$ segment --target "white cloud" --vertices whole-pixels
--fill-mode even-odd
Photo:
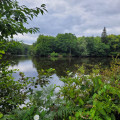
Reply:
[[[32,44],[37,38],[39,34],[54,35],[55,36],[59,33],[71,32],[77,36],[79,36],[86,35],[84,36],[101,35],[104,25],[106,27],[108,34],[119,34],[120,32],[119,26],[120,16],[119,8],[120,2],[119,0],[93,0],[33,0],[19,0],[19,1],[21,5],[24,4],[31,8],[38,7],[43,3],[45,3],[48,11],[49,12],[44,14],[46,15],[40,15],[36,18],[34,18],[32,22],[29,23],[30,27],[36,26],[40,28],[40,33],[38,34],[33,35],[27,34],[29,35],[20,36],[19,35],[15,38],[22,39],[27,43]]]
[[[86,34],[91,35],[98,34],[102,32],[101,29],[96,30],[98,29],[87,29],[85,32]]]
[[[19,35],[15,35],[14,38],[15,39],[20,40],[18,41],[22,41],[27,44],[31,44],[37,40],[38,34],[37,35],[33,34],[27,34],[21,35],[23,34],[17,34]]]
[[[36,70],[37,69],[33,68],[33,64],[31,60],[27,60],[23,61],[19,61],[19,64],[14,66],[11,66],[10,65],[9,70],[13,69],[17,69],[21,72],[36,72]]]

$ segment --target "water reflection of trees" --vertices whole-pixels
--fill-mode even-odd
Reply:
[[[109,66],[111,59],[112,58],[93,58],[89,57],[85,58],[50,58],[36,57],[20,56],[11,56],[7,57],[4,57],[3,60],[4,62],[7,61],[12,65],[10,66],[14,66],[14,65],[18,66],[19,63],[22,62],[26,61],[27,64],[27,61],[32,60],[33,64],[33,68],[35,68],[37,70],[38,76],[33,76],[36,77],[36,81],[34,81],[35,83],[34,82],[35,88],[38,84],[39,85],[42,87],[48,85],[50,81],[49,82],[49,78],[52,74],[49,74],[49,76],[45,76],[49,73],[46,73],[48,69],[53,68],[55,69],[55,72],[54,72],[58,77],[65,76],[67,75],[67,71],[73,72],[73,74],[76,73],[77,69],[76,65],[81,66],[83,63],[84,65],[86,74],[90,73],[92,70],[92,69],[95,65],[99,65],[101,62],[101,66],[102,68],[105,67],[109,67]],[[42,70],[44,71],[41,71]],[[47,74],[44,74],[45,73]]]
[[[18,65],[20,61],[21,62],[26,60],[30,60],[32,58],[29,56],[4,56],[0,61],[1,62],[5,61],[4,62],[6,63],[7,61],[11,66]]]
[[[110,63],[111,59],[112,58],[89,58],[91,57],[85,58],[61,58],[54,60],[53,60],[49,58],[40,58],[34,57],[33,56],[32,61],[34,65],[34,66],[37,70],[38,71],[42,69],[47,70],[45,69],[54,68],[56,71],[56,73],[58,77],[65,76],[67,75],[66,71],[71,71],[75,73],[77,71],[77,67],[75,67],[75,65],[82,66],[80,65],[84,64],[86,72],[87,75],[90,71],[91,73],[92,68],[96,65],[99,65],[101,62],[101,66],[102,68],[104,67],[108,67]]]
[[[52,58],[41,57],[37,57],[23,56],[11,56],[7,57],[9,56],[2,58],[2,61],[6,62],[7,60],[11,65],[12,66],[20,64],[18,63],[20,62],[30,60],[32,59],[34,69],[35,67],[37,71],[39,74],[39,70],[44,69],[42,70],[46,70],[50,68],[54,68],[56,70],[56,74],[58,77],[65,76],[67,75],[66,71],[72,71],[74,74],[77,70],[77,66],[76,68],[75,65],[82,66],[80,65],[84,64],[86,72],[87,75],[92,69],[95,65],[99,65],[101,62],[101,66],[102,68],[105,67],[109,67],[110,63],[110,61],[113,59],[109,58],[102,58],[104,57],[98,58],[100,57],[95,58],[91,57],[83,58],[56,58],[52,59]]]

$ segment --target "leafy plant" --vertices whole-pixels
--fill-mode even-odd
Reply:
[[[35,15],[37,17],[39,13],[43,14],[45,10],[46,12],[45,4],[42,4],[39,9],[37,6],[35,9],[30,9],[25,6],[26,5],[20,6],[16,0],[1,0],[0,3],[1,12],[0,13],[0,59],[2,58],[2,54],[5,54],[5,50],[8,45],[8,44],[5,43],[9,43],[9,38],[13,38],[13,35],[15,35],[19,33],[23,34],[24,33],[34,33],[40,30],[38,29],[40,28],[33,27],[35,28],[26,28],[24,25],[25,23],[28,24],[28,20],[32,20]],[[1,116],[3,113],[5,114],[16,108],[17,105],[23,103],[27,93],[28,92],[24,91],[26,86],[29,84],[28,78],[25,78],[23,74],[21,74],[21,79],[20,79],[17,81],[15,81],[11,74],[15,72],[12,70],[8,70],[8,64],[1,63],[0,73],[0,98],[1,96],[0,103],[0,111],[2,112]]]
[[[119,120],[120,118],[120,76],[120,63],[119,59],[113,59],[115,60],[111,63],[111,67],[110,69],[106,69],[101,71],[98,67],[94,68],[91,74],[89,75],[85,75],[84,66],[81,66],[75,76],[72,74],[68,73],[68,76],[60,79],[64,82],[64,86],[52,86],[52,85],[41,89],[41,90],[35,92],[34,94],[30,95],[30,105],[25,107],[24,109],[19,108],[8,115],[15,118],[17,116],[18,120],[26,120],[33,119],[34,115],[39,115],[39,118],[43,120],[57,120],[55,119],[64,120],[83,120],[87,119],[100,120]],[[56,88],[57,90],[59,92],[56,92]],[[5,118],[6,116],[2,117]]]
[[[84,75],[84,71],[83,67],[80,68],[78,73],[77,75],[79,76],[72,78],[68,76],[68,77],[62,79],[62,80],[65,84],[65,86],[61,87],[61,93],[64,97],[66,101],[70,101],[72,102],[72,106],[76,107],[75,108],[79,106],[80,107],[79,110],[74,112],[74,114],[68,117],[71,120],[82,120],[86,119],[101,120],[105,119],[106,120],[118,120],[120,117],[120,86],[119,88],[120,82],[120,61],[119,59],[115,59],[112,63],[110,69],[106,69],[101,72],[100,71],[99,69],[94,69],[92,73],[89,75]],[[79,72],[81,71],[81,75]]]
[[[1,96],[0,103],[0,111],[5,114],[6,113],[10,112],[11,111],[16,108],[17,105],[24,103],[25,98],[26,100],[26,96],[27,92],[30,92],[28,91],[26,91],[26,87],[27,87],[29,83],[30,85],[30,81],[28,77],[26,79],[23,73],[20,73],[21,78],[17,81],[15,81],[12,75],[15,71],[13,70],[8,70],[8,64],[6,63],[7,64],[2,64],[1,66],[0,81],[0,98]]]
[[[58,57],[58,53],[53,52],[49,55],[52,57]]]

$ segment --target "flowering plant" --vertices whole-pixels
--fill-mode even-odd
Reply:
[[[39,115],[35,115],[34,118],[34,120],[39,120]]]

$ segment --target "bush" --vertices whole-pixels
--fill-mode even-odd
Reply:
[[[2,64],[0,67],[1,67],[0,70],[1,68],[0,73],[0,99],[1,97],[0,102],[0,113],[1,111],[4,115],[5,114],[13,110],[14,109],[20,104],[24,103],[25,98],[26,100],[26,95],[28,91],[26,91],[26,88],[28,84],[30,84],[29,80],[28,80],[29,78],[27,77],[26,79],[23,73],[20,73],[21,78],[17,81],[15,81],[12,75],[15,71],[13,70],[8,70],[8,63],[4,63],[6,64]]]
[[[52,57],[58,57],[58,53],[53,52],[49,55]]]
[[[69,117],[70,120],[83,120],[87,119],[98,120],[119,120],[120,118],[120,61],[117,59],[115,59],[111,65],[111,67],[110,69],[106,69],[101,72],[98,68],[94,69],[92,73],[89,75],[84,75],[84,70],[82,66],[79,70],[80,72],[81,73],[78,72],[76,77],[73,78],[69,76],[65,78],[62,79],[62,80],[65,84],[66,85],[61,88],[61,95],[64,96],[64,97],[66,101],[70,101],[75,108],[79,106],[79,110],[72,112],[74,113],[70,116]],[[71,107],[70,105],[69,108]]]

